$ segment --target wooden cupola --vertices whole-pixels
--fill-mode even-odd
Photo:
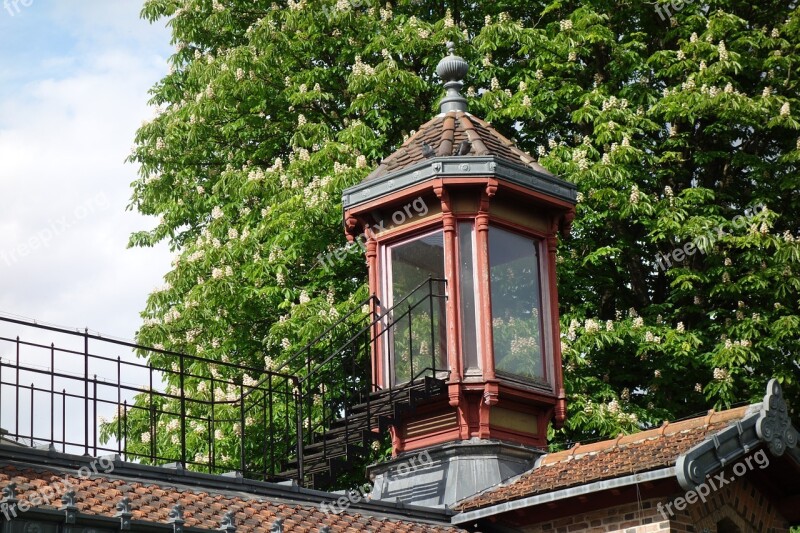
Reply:
[[[560,426],[567,415],[561,363],[556,264],[557,234],[569,232],[576,201],[576,186],[555,177],[486,122],[468,113],[466,100],[459,92],[468,70],[467,62],[454,54],[450,44],[450,53],[436,68],[447,92],[440,104],[440,114],[422,126],[359,184],[344,191],[344,220],[349,240],[364,239],[369,271],[369,285],[384,309],[412,307],[425,298],[431,299],[403,324],[395,324],[390,335],[378,336],[372,350],[373,382],[386,389],[426,375],[445,381],[448,394],[422,404],[391,429],[394,455],[399,459],[411,452],[460,443],[506,445],[533,450],[544,448],[549,420]]]

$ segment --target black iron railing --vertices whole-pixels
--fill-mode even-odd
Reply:
[[[429,278],[417,286],[389,309],[382,309],[375,295],[361,303],[369,308],[369,313],[350,327],[350,335],[333,344],[325,333],[301,350],[294,358],[304,361],[306,366],[299,379],[299,437],[303,442],[298,459],[299,479],[305,479],[303,453],[313,447],[318,462],[342,455],[341,446],[356,440],[368,443],[380,425],[380,417],[391,418],[390,407],[399,396],[426,377],[446,378],[446,331],[445,322],[446,280]],[[398,368],[406,369],[398,380]],[[376,376],[378,367],[383,369],[382,376]]]
[[[283,373],[169,351],[101,337],[95,334],[39,324],[29,321],[0,316],[0,325],[10,325],[25,330],[29,340],[20,337],[0,336],[0,426],[6,431],[5,438],[27,446],[53,445],[58,451],[93,455],[117,453],[125,459],[151,464],[176,463],[195,470],[218,473],[236,470],[251,479],[273,479],[281,470],[286,456],[297,453],[298,440],[295,421],[297,409],[297,377]],[[171,361],[163,366],[152,365],[153,360]],[[149,364],[136,356],[149,357]],[[42,340],[55,336],[58,342]]]
[[[3,439],[28,446],[53,446],[63,452],[95,455],[119,453],[124,459],[159,465],[175,463],[190,469],[215,473],[238,471],[245,477],[266,480],[290,477],[305,485],[316,485],[314,478],[306,475],[307,459],[313,454],[317,469],[332,457],[343,457],[341,446],[356,441],[371,441],[397,415],[392,405],[428,379],[446,379],[445,322],[446,281],[428,278],[390,309],[383,309],[375,295],[366,299],[300,350],[285,359],[277,368],[259,368],[185,354],[103,337],[86,331],[76,331],[0,315],[0,425],[6,432]],[[1,335],[9,327],[25,330],[25,337]]]

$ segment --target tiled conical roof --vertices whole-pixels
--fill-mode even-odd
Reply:
[[[416,186],[437,177],[452,177],[484,179],[490,175],[575,205],[577,196],[576,187],[552,174],[539,164],[532,156],[517,148],[513,142],[501,134],[488,123],[467,112],[467,101],[460,93],[468,68],[467,62],[461,57],[454,55],[452,43],[448,43],[449,54],[438,63],[437,72],[447,93],[440,103],[440,114],[418,128],[417,132],[408,138],[399,149],[384,159],[362,182],[343,191],[343,205],[346,210],[358,205],[365,205],[386,195]]]
[[[465,111],[456,110],[440,114],[420,127],[398,150],[383,160],[379,166],[365,178],[364,183],[415,165],[433,157],[460,156],[493,156],[513,164],[527,166],[542,174],[553,176],[531,156],[515,146],[513,142],[502,135],[488,123]]]

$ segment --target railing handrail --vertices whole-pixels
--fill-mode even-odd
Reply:
[[[29,405],[32,417],[35,403],[39,410],[45,404],[60,406],[63,411],[79,400],[83,405],[78,411],[84,420],[82,437],[66,433],[66,415],[60,416],[61,436],[53,434],[56,412],[50,414],[50,438],[31,417],[29,437],[21,426],[14,429],[14,438],[48,441],[66,446],[125,453],[149,462],[167,460],[214,469],[230,468],[231,460],[243,474],[278,475],[283,454],[296,452],[299,467],[289,475],[305,484],[304,445],[315,442],[318,428],[330,429],[337,418],[348,418],[354,404],[365,400],[367,417],[355,423],[353,431],[375,426],[375,413],[370,415],[370,397],[378,387],[371,370],[372,356],[380,339],[416,315],[430,321],[432,340],[435,322],[442,319],[433,310],[434,302],[448,299],[446,278],[427,277],[386,310],[375,294],[368,296],[274,368],[257,367],[148,346],[82,331],[0,315],[0,323],[10,323],[80,339],[84,347],[71,349],[73,342],[60,338],[60,346],[0,336],[0,342],[17,344],[16,360],[0,361],[0,370],[16,366],[16,372],[0,378],[0,385],[17,387],[14,405],[18,419],[21,406]],[[380,412],[406,390],[417,385],[423,376],[450,376],[450,370],[439,369],[438,344],[433,345],[426,368],[417,367],[412,351],[409,381],[390,385],[382,396]],[[213,429],[239,422],[239,452],[227,459],[214,444]],[[166,433],[160,424],[180,418],[179,437],[179,452],[156,446]],[[187,440],[190,422],[206,428],[197,452],[205,455],[200,460],[191,455]],[[98,419],[98,407],[103,410],[117,404],[116,430],[105,425],[89,427]],[[132,368],[149,372],[150,386],[122,382]],[[50,368],[40,367],[36,359],[20,359],[20,347],[27,353],[49,352]],[[330,383],[333,393],[327,397],[322,388],[322,417],[311,402],[320,384]],[[22,384],[19,371],[50,378],[49,388],[39,383]],[[72,367],[63,362],[74,359],[61,354],[84,358],[82,368],[72,375]],[[264,440],[263,457],[250,450],[255,435]],[[245,422],[249,414],[266,425],[255,431]],[[156,366],[142,356],[166,355],[164,364]],[[211,375],[201,375],[194,362],[209,369]],[[105,370],[108,364],[116,365],[116,379]],[[136,351],[129,358],[116,346]],[[432,311],[420,314],[419,309],[430,305]],[[50,399],[39,400],[37,395],[49,393]],[[107,447],[109,431],[115,442]],[[197,387],[204,383],[210,387],[204,392]],[[90,348],[90,340],[100,343]],[[164,457],[177,452],[178,457]]]
[[[283,453],[295,453],[300,442],[294,442],[295,424],[280,414],[297,411],[296,376],[238,363],[223,361],[106,338],[100,335],[0,316],[0,322],[25,326],[31,340],[11,335],[0,336],[0,345],[13,347],[0,361],[0,386],[17,392],[0,396],[4,408],[0,415],[8,413],[11,423],[7,436],[23,443],[49,442],[62,450],[79,448],[83,454],[113,452],[154,464],[173,462],[205,469],[212,473],[238,469],[245,475],[268,480],[281,473]],[[213,434],[216,429],[229,427],[238,421],[242,428],[232,441],[242,451],[227,458],[216,445]],[[187,437],[192,429],[204,427],[196,450],[205,458],[195,459],[187,445]],[[157,366],[140,358],[149,352],[167,355],[167,361]],[[263,442],[263,455],[250,449],[254,434],[265,433],[257,438]],[[177,450],[155,446],[171,433]],[[254,430],[244,422],[247,415],[265,421]],[[37,331],[53,332],[53,342],[38,339]],[[180,419],[179,427],[171,430],[162,427],[165,422]],[[241,393],[245,390],[258,393],[246,401]],[[204,362],[210,373],[193,366],[194,362]],[[99,423],[100,415],[108,415],[113,410],[112,419]],[[136,383],[139,372],[145,373],[145,384]],[[120,347],[140,350],[135,355]],[[279,443],[282,451],[277,453],[273,446]]]
[[[380,315],[376,321],[388,316],[391,312],[408,299],[421,288],[427,285],[432,288],[432,283],[442,283],[446,286],[448,281],[444,278],[439,278],[429,277],[419,284],[398,301],[393,303],[392,307],[388,309],[381,315]],[[445,297],[448,295],[444,294],[442,295],[437,295],[437,297]]]
[[[203,362],[211,364],[222,365],[255,372],[263,372],[263,369],[232,362],[222,362],[195,355],[147,346],[127,341],[116,339],[112,337],[104,337],[98,334],[89,333],[88,328],[82,333],[78,331],[50,325],[40,324],[35,321],[11,318],[0,314],[0,322],[6,322],[39,329],[61,333],[86,339],[90,339],[122,346],[136,350],[142,350]],[[103,356],[88,354],[99,359]],[[16,339],[7,339],[14,343]],[[152,367],[158,370],[165,370],[156,367]],[[82,356],[85,352],[77,352]],[[113,359],[106,358],[106,360],[113,361]],[[142,365],[146,367],[149,365]]]
[[[331,331],[337,326],[345,322],[349,318],[358,312],[360,308],[369,303],[373,298],[377,301],[376,295],[371,295],[355,305],[352,310],[348,312],[327,328],[312,340],[307,343],[300,349],[296,351],[275,370],[277,372],[281,370],[293,362],[312,345],[315,344]]]
[[[426,298],[430,297],[445,298],[447,294],[438,295],[434,295],[432,290],[432,283],[437,282],[442,282],[446,284],[446,280],[431,277],[421,283],[389,309],[382,314],[377,315],[375,319],[352,336],[336,350],[317,365],[304,376],[299,378],[299,383],[303,383],[352,343],[360,337],[363,333],[381,323],[383,319],[390,315],[402,304],[421,288],[427,284],[430,284],[431,290]],[[423,304],[425,297],[407,308],[401,314],[394,318],[398,320],[406,316],[412,310]],[[304,350],[308,350],[309,343]]]

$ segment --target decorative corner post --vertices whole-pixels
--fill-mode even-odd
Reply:
[[[120,530],[130,530],[132,514],[131,509],[131,501],[127,496],[122,498],[122,500],[116,504],[116,508],[117,512],[113,516],[120,518]]]
[[[75,491],[71,489],[62,496],[62,506],[57,510],[65,512],[65,524],[75,524],[77,515],[79,510],[77,506],[76,493]]]
[[[169,513],[167,522],[173,525],[173,533],[183,533],[184,524],[185,524],[184,514],[184,510],[182,505],[179,503],[173,506]]]
[[[787,449],[796,447],[798,442],[798,432],[793,426],[788,413],[788,409],[783,396],[781,387],[777,379],[773,378],[768,382],[767,393],[764,397],[759,418],[756,424],[756,431],[760,439],[766,442],[771,453],[776,456],[781,456]]]

